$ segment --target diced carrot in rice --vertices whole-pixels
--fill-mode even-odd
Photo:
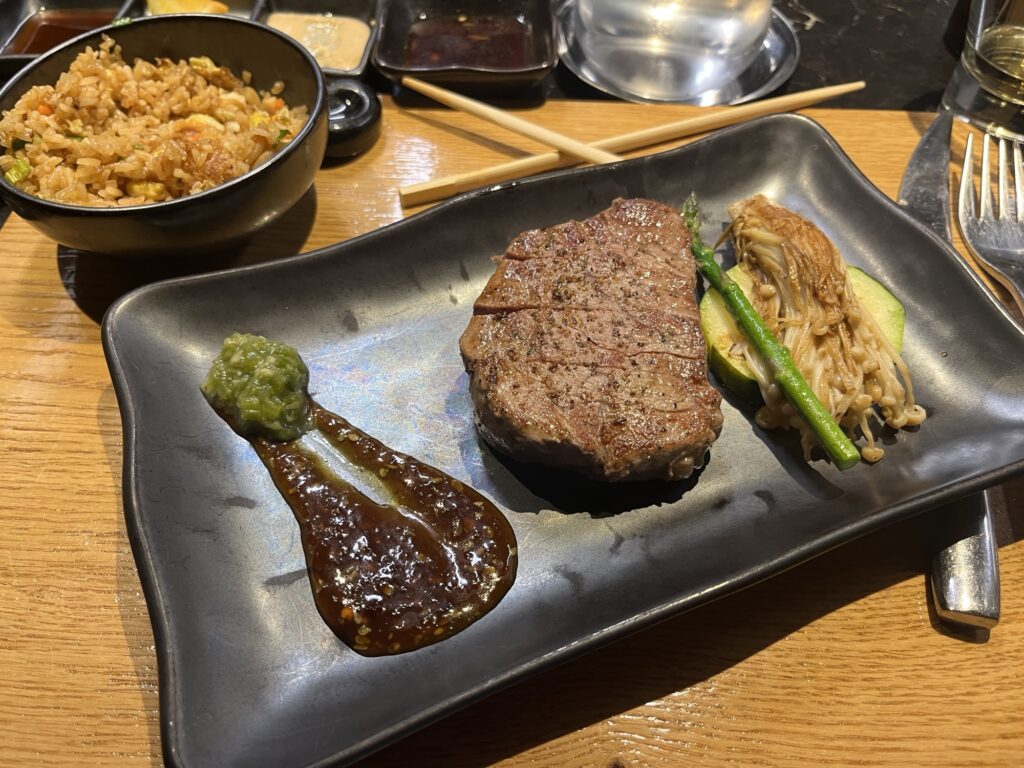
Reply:
[[[279,96],[285,84],[274,83],[270,92],[257,92],[251,85],[251,74],[243,71],[241,81],[246,85],[229,90],[212,85],[184,62],[138,60],[127,65],[113,41],[106,37],[98,49],[86,48],[52,86],[33,86],[0,121],[0,168],[6,168],[18,158],[27,159],[33,171],[21,189],[37,196],[83,205],[136,205],[154,198],[155,194],[134,194],[125,188],[130,181],[163,185],[169,196],[176,197],[205,190],[244,173],[273,154],[270,145],[283,126],[295,136],[307,120],[305,107],[289,108]],[[196,134],[187,153],[174,142],[175,126],[185,122]],[[250,116],[263,108],[263,100],[272,100],[275,121],[269,125],[252,125]]]

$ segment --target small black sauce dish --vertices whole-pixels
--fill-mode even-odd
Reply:
[[[116,18],[131,14],[131,9],[137,0],[46,0],[45,4],[37,0],[4,0],[0,5],[0,51],[0,57],[21,56],[29,58],[45,52],[70,39],[83,33],[109,24]]]
[[[1,0],[0,5],[0,86],[40,55],[83,33],[108,25],[118,18],[141,15],[137,6],[146,0],[46,0],[45,4],[37,0]]]
[[[395,82],[408,75],[464,92],[488,96],[504,96],[527,92],[537,87],[557,63],[554,20],[550,0],[424,0],[415,4],[399,0],[382,0],[378,14],[377,41],[372,55],[375,67]]]
[[[381,130],[382,107],[377,93],[357,79],[327,76],[328,139],[325,163],[352,158],[367,151],[379,138]]]
[[[242,241],[292,207],[310,187],[325,155],[327,136],[327,97],[325,79],[313,56],[291,38],[262,25],[228,15],[171,15],[141,18],[122,25],[104,27],[76,38],[41,56],[14,76],[0,92],[0,111],[9,109],[33,85],[53,84],[86,46],[98,46],[104,33],[121,45],[125,60],[165,58],[176,60],[205,55],[239,76],[249,70],[256,90],[269,90],[276,81],[286,83],[282,96],[291,106],[306,105],[310,117],[296,137],[269,160],[237,178],[203,192],[171,200],[144,205],[106,208],[61,204],[30,195],[0,177],[0,195],[16,213],[53,240],[80,250],[135,257],[186,255],[208,252]]]
[[[357,61],[353,66],[339,67],[321,61],[321,66],[326,76],[357,78],[361,76],[366,69],[376,36],[377,24],[377,0],[262,0],[252,15],[253,20],[264,24],[273,25],[275,14],[299,14],[308,15],[313,19],[326,16],[353,19],[365,25],[369,31],[368,37],[359,49]],[[336,47],[337,41],[316,34],[324,47]],[[342,39],[343,44],[349,44],[348,40]]]

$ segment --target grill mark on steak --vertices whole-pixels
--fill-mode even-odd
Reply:
[[[474,316],[465,332],[464,344],[477,350],[477,356],[498,356],[513,362],[539,361],[572,364],[623,367],[629,357],[643,353],[676,355],[681,357],[703,359],[706,350],[698,322],[683,321],[676,315],[658,310],[640,310],[628,314],[612,310],[551,309],[547,308]]]
[[[572,221],[544,229],[529,230],[515,237],[502,258],[520,260],[542,258],[577,257],[580,247],[601,246],[619,249],[627,246],[648,253],[670,268],[689,278],[695,285],[695,272],[687,268],[686,259],[681,263],[678,256],[682,252],[689,252],[690,236],[685,227],[664,226],[663,211],[653,211],[650,206],[651,201],[641,200],[617,200],[608,210],[583,222]]]
[[[696,268],[689,250],[690,238],[680,215],[668,206],[648,200],[616,200],[609,209],[589,219],[525,232],[514,238],[474,306],[474,315],[460,341],[479,429],[488,441],[517,459],[573,469],[601,480],[678,479],[690,475],[721,428],[720,396],[707,382],[706,350],[695,299]]]
[[[618,253],[598,242],[581,246],[575,257],[538,258],[525,260],[507,259],[502,261],[488,282],[474,306],[476,313],[554,307],[588,309],[643,309],[654,305],[672,313],[697,317],[693,294],[696,277],[669,268],[646,252],[638,250]]]

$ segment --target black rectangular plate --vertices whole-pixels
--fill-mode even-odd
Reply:
[[[125,434],[125,514],[154,625],[160,669],[163,743],[169,765],[306,766],[350,761],[490,691],[605,642],[755,582],[871,530],[1024,470],[1024,338],[955,253],[880,195],[817,124],[797,116],[774,116],[729,129],[688,147],[616,165],[572,171],[473,193],[365,236],[294,259],[146,287],[117,302],[104,321],[104,342],[121,409]],[[756,428],[750,411],[724,402],[725,424],[705,469],[688,483],[601,486],[504,462],[483,444],[475,431],[457,342],[475,298],[509,240],[520,231],[595,214],[617,197],[647,197],[678,205],[695,189],[709,218],[705,235],[719,231],[728,204],[759,191],[815,221],[853,263],[891,287],[907,307],[905,353],[919,398],[931,415],[918,431],[894,436],[883,462],[842,473],[823,461],[804,463],[795,440]],[[311,368],[311,389],[318,401],[390,444],[473,484],[506,510],[520,541],[519,580],[498,608],[463,633],[438,645],[394,658],[360,658],[335,639],[315,610],[305,572],[297,524],[254,452],[209,409],[198,387],[225,336],[235,330],[266,334],[298,347]]]

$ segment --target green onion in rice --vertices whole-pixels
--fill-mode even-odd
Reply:
[[[105,36],[99,47],[84,50],[54,85],[33,86],[0,118],[0,170],[8,182],[30,194],[64,203],[91,206],[136,205],[198,193],[240,176],[265,161],[296,137],[307,119],[306,107],[284,105],[269,115],[262,107],[264,99],[273,98],[278,103],[285,84],[275,81],[270,91],[258,91],[249,83],[205,57],[200,67],[168,60],[125,62],[115,41]]]

